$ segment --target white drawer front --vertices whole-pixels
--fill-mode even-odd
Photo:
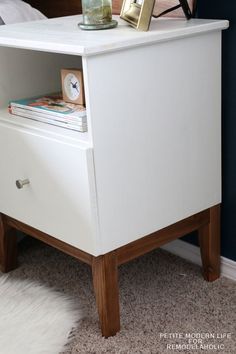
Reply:
[[[96,255],[96,208],[92,149],[87,146],[66,143],[32,133],[26,130],[13,128],[7,125],[0,124],[0,162],[1,166],[0,183],[0,211],[4,213],[85,251]],[[15,181],[19,180],[29,179],[30,183],[21,189],[17,189]]]

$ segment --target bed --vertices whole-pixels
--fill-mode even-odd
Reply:
[[[38,9],[48,17],[56,17],[72,15],[79,14],[82,12],[81,1],[79,0],[39,0],[41,1],[35,0],[25,0],[34,7]],[[166,9],[175,5],[178,3],[178,0],[157,0],[156,5],[154,11],[155,13],[159,13]],[[122,2],[122,0],[112,0],[113,8],[113,13],[119,15]],[[172,16],[184,17],[183,16],[182,10],[177,10],[170,15]],[[189,0],[189,4],[191,9],[195,8],[196,0]]]
[[[81,0],[25,0],[25,3],[29,4],[34,8],[38,10],[47,17],[51,18],[52,17],[57,17],[74,15],[82,13]],[[153,13],[159,13],[177,4],[179,0],[157,0],[155,8]],[[122,2],[122,0],[112,0],[113,8],[113,14],[119,14]],[[168,15],[169,16],[175,16],[182,17],[183,15],[182,10],[178,10]],[[191,8],[195,7],[194,4],[196,4],[196,0],[188,0]],[[14,0],[19,2],[21,0]],[[11,0],[9,1],[15,1]],[[0,23],[1,25],[1,20]]]
[[[33,21],[37,20],[44,19],[47,17],[37,9],[32,7],[31,5],[23,1],[19,0],[1,0],[0,3],[0,25],[16,23],[20,22]]]
[[[26,1],[18,0],[0,0],[0,25],[5,24],[9,24],[19,22],[29,21],[41,19],[45,17],[57,17],[73,15],[81,13],[81,4],[80,0],[71,0],[67,1],[63,0],[25,0]]]
[[[56,17],[73,15],[82,13],[81,12],[81,1],[79,0],[30,0],[26,0],[26,2],[36,8],[44,14],[45,16],[50,17]]]

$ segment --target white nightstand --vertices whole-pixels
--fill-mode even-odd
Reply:
[[[228,21],[192,20],[153,20],[149,32],[137,32],[121,20],[115,30],[86,32],[79,29],[80,16],[70,17],[0,27],[0,162],[2,171],[0,177],[0,261],[2,271],[9,271],[16,266],[16,242],[14,230],[18,229],[86,262],[92,266],[95,291],[103,336],[114,335],[119,329],[119,308],[117,274],[117,266],[164,244],[193,230],[199,230],[205,279],[214,280],[219,276],[219,205],[221,201],[221,30],[228,27]],[[60,86],[60,68],[83,67],[88,118],[88,133],[79,133],[7,114],[8,100],[32,96],[58,90]],[[14,182],[27,179],[31,182],[19,190]]]

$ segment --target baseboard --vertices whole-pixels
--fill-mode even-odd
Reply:
[[[199,247],[193,245],[184,241],[180,240],[175,240],[163,246],[162,249],[163,249],[194,263],[198,265],[201,265],[201,260],[200,251]],[[236,262],[224,257],[221,257],[221,275],[236,281]]]

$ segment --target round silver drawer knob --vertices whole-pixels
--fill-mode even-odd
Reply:
[[[23,180],[16,180],[16,185],[18,189],[22,189],[25,185],[31,184],[30,183],[29,179],[25,179]]]

